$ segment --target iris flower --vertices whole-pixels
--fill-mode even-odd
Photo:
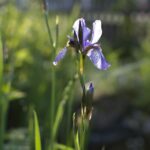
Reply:
[[[62,59],[63,59],[66,54],[68,50],[68,47],[74,47],[77,53],[81,53],[83,56],[87,56],[97,68],[102,70],[106,70],[110,65],[106,60],[102,52],[102,50],[99,44],[97,44],[102,34],[101,23],[100,19],[93,22],[93,27],[92,31],[87,27],[84,19],[82,18],[80,18],[75,21],[73,25],[73,37],[68,37],[69,39],[67,46],[60,51],[56,57],[53,63],[55,65]],[[91,38],[91,39],[88,38],[92,37]]]

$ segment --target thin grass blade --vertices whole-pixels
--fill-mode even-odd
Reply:
[[[64,113],[64,107],[67,101],[70,97],[71,92],[73,89],[73,87],[77,78],[79,77],[75,74],[72,80],[70,80],[64,90],[63,94],[62,99],[59,104],[57,111],[56,118],[54,124],[53,129],[52,133],[53,131],[53,136],[55,139],[59,126],[62,119],[62,117]]]
[[[55,149],[60,150],[75,150],[73,148],[62,144],[55,143],[55,147],[54,145]]]
[[[35,150],[41,150],[41,142],[40,131],[39,126],[38,119],[37,115],[35,111],[33,111],[34,117],[34,129],[35,143]]]
[[[52,133],[53,131],[53,137],[56,137],[57,131],[61,120],[63,115],[64,110],[64,106],[66,102],[64,99],[63,101],[61,101],[58,107],[58,112],[57,110],[56,118],[54,124],[53,129]]]
[[[1,34],[0,37],[0,82],[1,84],[3,73],[3,49],[2,45]]]
[[[81,150],[80,149],[79,136],[78,132],[77,131],[74,136],[75,145],[75,149],[77,150]]]

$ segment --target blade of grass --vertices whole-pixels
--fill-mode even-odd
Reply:
[[[75,150],[80,150],[79,136],[79,133],[76,125],[77,121],[76,123],[77,119],[76,121],[77,117],[76,119],[76,113],[74,113],[73,116],[73,138],[74,142]]]
[[[1,34],[0,37],[0,149],[3,149],[3,142],[4,128],[4,117],[3,113],[2,100],[1,85],[3,73],[3,51],[2,47]]]
[[[53,134],[54,139],[55,139],[57,132],[59,126],[62,119],[63,114],[64,110],[64,106],[66,102],[66,100],[62,100],[64,101],[61,101],[58,107],[58,112],[57,110],[56,118],[54,123],[52,132]]]
[[[75,149],[76,150],[80,150],[80,149],[79,136],[78,131],[77,131],[74,136]]]
[[[52,128],[53,128],[54,118],[56,106],[55,101],[55,97],[56,81],[56,76],[55,69],[52,63],[51,64],[50,68],[51,66],[51,93],[50,108],[50,134],[51,142],[50,146],[52,150],[53,148],[53,146],[54,140]],[[50,62],[53,62],[54,59],[56,54],[56,43],[57,43],[59,42],[55,41],[55,44],[52,36],[51,29],[49,23],[48,16],[49,18],[48,13],[48,12],[46,0],[43,0],[44,10],[44,18],[46,26],[48,33],[50,45],[50,49],[52,53],[51,52],[52,56],[50,58]],[[59,25],[57,22],[56,27],[56,35],[58,35],[58,30],[57,30]],[[56,37],[56,40],[58,40],[58,37]]]
[[[52,129],[54,139],[55,139],[57,132],[59,126],[62,119],[62,117],[64,113],[64,106],[69,98],[70,96],[70,94],[73,89],[73,87],[77,78],[79,77],[75,74],[75,75],[72,80],[69,81],[65,89],[64,88],[63,97],[58,107],[56,117],[53,128],[53,131]]]
[[[75,150],[73,148],[62,144],[55,143],[55,147],[54,145],[55,149],[64,150]]]
[[[0,86],[1,84],[3,73],[3,50],[1,38],[1,34],[0,37]]]
[[[51,92],[50,107],[50,142],[51,140],[50,145],[50,149],[53,149],[53,145],[54,141],[52,128],[53,128],[54,119],[56,103],[55,105],[55,96],[56,80],[56,76],[55,69],[52,63],[51,64],[50,68],[51,66]],[[49,23],[48,17],[48,13],[47,4],[46,0],[42,0],[44,11],[44,18],[46,26],[48,33],[50,45],[50,49],[52,53],[51,52],[52,56],[50,57],[50,61],[51,63],[54,59],[56,53],[56,49],[52,35]],[[56,41],[55,43],[57,43]]]
[[[66,136],[67,134],[66,138],[67,136],[67,140],[66,143],[68,147],[71,141],[70,135],[72,135],[71,131],[70,133],[71,127],[71,121],[70,121],[72,117],[72,108],[74,97],[74,92],[73,89],[70,95],[70,99],[67,104],[67,115],[66,113],[67,117],[67,122],[66,120],[67,124]]]
[[[37,115],[35,111],[33,111],[34,117],[34,132],[35,138],[34,136],[35,140],[35,150],[41,150],[41,142],[40,131],[39,126],[38,119]]]

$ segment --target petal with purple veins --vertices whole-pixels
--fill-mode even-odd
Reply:
[[[81,24],[81,29],[83,33],[82,32],[83,36],[83,40],[86,40],[90,33],[90,30],[87,26],[86,28],[85,20],[82,18],[78,19],[77,19],[73,25],[73,29],[75,32],[77,37],[80,38],[78,37],[79,35],[79,28]]]
[[[93,24],[93,28],[92,35],[91,43],[94,43],[92,44],[97,43],[101,36],[102,35],[101,22],[100,20],[96,20]]]
[[[87,27],[84,27],[83,30],[83,40],[86,41],[87,40],[89,35],[90,35],[91,30]]]
[[[85,49],[86,44],[86,40],[87,41],[91,31],[88,27],[84,27],[83,30],[83,45],[82,45]]]
[[[73,25],[73,29],[77,37],[77,38],[79,42],[79,34],[78,36],[79,30],[79,26],[80,22],[82,27],[83,26],[85,25],[85,20],[82,18],[80,18],[76,20]]]
[[[53,62],[53,65],[57,65],[58,62],[62,59],[63,59],[66,54],[67,50],[66,46],[65,48],[60,51]]]
[[[110,65],[106,60],[103,54],[101,49],[100,48],[98,49],[91,49],[87,54],[87,55],[95,66],[99,69],[104,70],[106,70],[109,66],[110,68]]]
[[[85,20],[82,18],[78,19],[77,19],[73,25],[73,29],[75,33],[75,38],[76,36],[78,41],[81,45],[82,43],[83,48],[85,46],[85,42],[90,34],[90,32],[91,32],[89,28],[87,27],[86,26]]]

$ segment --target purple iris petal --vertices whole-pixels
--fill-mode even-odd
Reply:
[[[90,83],[88,91],[89,91],[89,93],[93,94],[94,90],[94,88],[93,83]]]
[[[97,43],[101,36],[102,35],[101,22],[100,20],[96,20],[93,24],[93,28],[92,35],[91,43],[94,43],[92,44]]]
[[[73,26],[73,29],[75,33],[75,37],[76,36],[79,43],[82,43],[83,48],[85,45],[85,43],[87,39],[90,34],[91,30],[87,27],[86,26],[85,20],[83,18],[79,18],[81,19],[76,20]],[[83,36],[81,37],[79,37],[80,34]],[[81,28],[80,30],[80,26],[81,24]],[[79,33],[81,32],[83,33]]]
[[[106,60],[103,54],[101,49],[100,48],[98,49],[91,49],[87,54],[87,55],[95,66],[99,69],[106,70],[109,66],[110,68],[110,65]]]
[[[81,18],[79,19],[78,19],[74,22],[73,27],[73,29],[76,35],[78,41],[79,43],[79,35],[78,37],[79,29],[79,24],[81,21],[81,25],[82,27],[85,23],[85,20]]]
[[[62,59],[63,59],[66,54],[67,50],[66,46],[65,48],[60,51],[53,62],[53,65],[57,65],[58,62]]]
[[[84,27],[83,30],[83,46],[82,44],[83,48],[85,48],[87,41],[87,40],[89,36],[91,31],[88,27]]]
[[[102,34],[101,23],[101,21],[100,20],[96,20],[93,24],[93,28],[91,38],[92,36],[91,40],[89,40],[89,36],[91,32],[91,30],[87,27],[84,19],[82,18],[80,18],[75,21],[73,25],[73,34],[74,34],[72,38],[71,37],[67,37],[69,38],[68,46],[75,48],[76,50],[81,52],[83,56],[84,55],[87,55],[93,63],[98,69],[106,70],[110,65],[106,60],[103,54],[101,49],[98,44],[96,44],[100,38]],[[55,59],[53,63],[55,65],[62,59],[63,59],[67,51],[67,50],[66,46],[64,49],[60,51],[60,52]]]

